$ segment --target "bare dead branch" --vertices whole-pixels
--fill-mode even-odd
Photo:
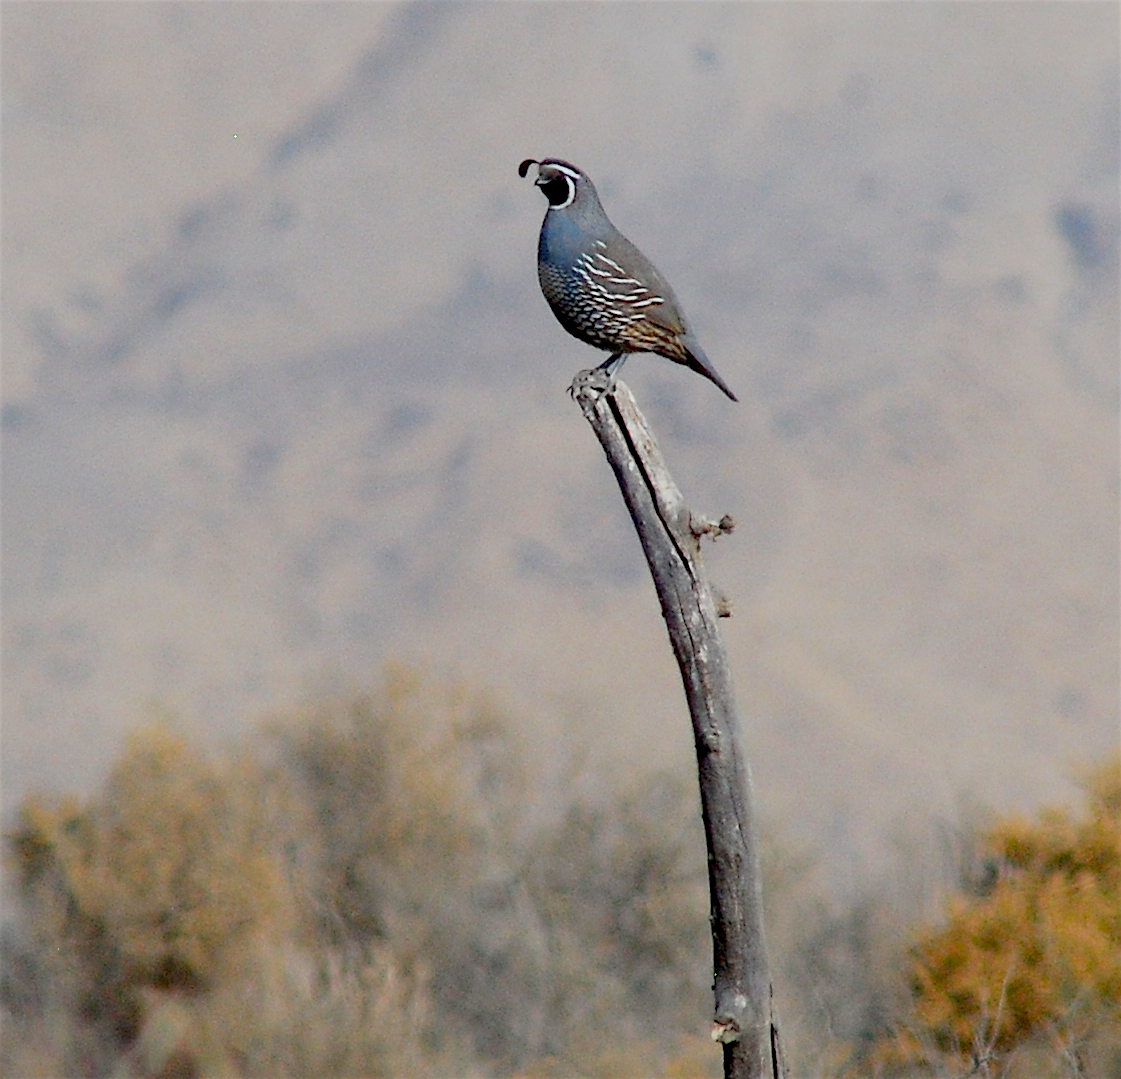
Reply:
[[[713,945],[715,1010],[712,1037],[723,1045],[725,1079],[780,1079],[784,1068],[773,1011],[764,930],[758,847],[749,767],[744,757],[728,662],[716,621],[727,605],[718,611],[700,553],[699,536],[726,534],[735,526],[729,516],[715,523],[691,514],[629,389],[619,380],[607,394],[593,372],[581,372],[570,390],[602,444],[634,523],[651,572],[682,679],[693,727],[708,857]]]

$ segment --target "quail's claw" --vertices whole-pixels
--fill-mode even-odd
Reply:
[[[577,374],[568,388],[569,396],[574,398],[578,392],[586,391],[591,393],[598,398],[613,393],[618,371],[607,372],[602,365],[593,369],[583,370]]]

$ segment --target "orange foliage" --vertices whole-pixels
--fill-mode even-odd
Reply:
[[[973,1060],[974,1067],[1037,1040],[1067,1052],[1106,1031],[1113,1041],[1121,1024],[1121,757],[1096,770],[1086,781],[1087,811],[1077,816],[1062,808],[1043,811],[1035,821],[1012,817],[991,827],[980,842],[992,873],[977,895],[953,898],[944,925],[925,934],[913,948],[911,976],[912,1013],[906,1030],[880,1056],[881,1062],[919,1063],[939,1054]]]

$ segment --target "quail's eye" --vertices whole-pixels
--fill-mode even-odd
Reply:
[[[575,196],[575,182],[569,177],[563,174],[558,174],[540,186],[552,208],[567,206]]]

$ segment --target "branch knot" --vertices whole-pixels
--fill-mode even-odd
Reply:
[[[690,528],[694,536],[698,539],[706,535],[714,541],[722,535],[730,534],[735,529],[735,520],[728,514],[723,515],[718,522],[704,516],[697,514],[690,517]]]

